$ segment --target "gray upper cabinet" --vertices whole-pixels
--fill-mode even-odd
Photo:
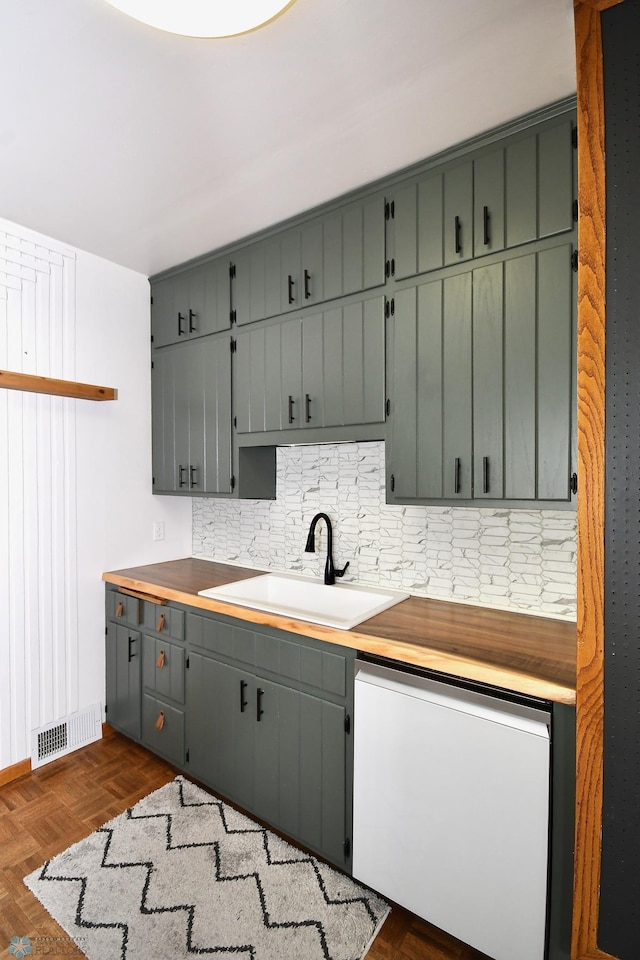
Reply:
[[[154,351],[152,375],[152,430],[153,492],[158,493],[179,493],[198,496],[231,492],[231,362],[230,337],[221,336],[201,339],[185,344]]]
[[[574,201],[572,119],[566,115],[508,138],[499,144],[477,150],[464,161],[444,164],[399,185],[390,194],[393,246],[392,275],[399,280],[572,230],[574,226],[573,205]]]
[[[385,283],[385,236],[384,197],[377,195],[348,205],[335,211],[246,246],[232,254],[232,299],[235,322],[240,326],[374,288]]]
[[[376,297],[237,333],[234,379],[234,408],[238,433],[284,432],[303,428],[332,427],[383,422],[385,417],[385,351],[384,298]]]
[[[153,282],[151,290],[152,298],[151,315],[153,346],[159,347],[222,331],[230,327],[230,283],[229,262],[227,258],[221,258],[185,270],[178,274]]]
[[[537,249],[399,291],[394,298],[394,312],[388,323],[390,409],[387,451],[388,497],[391,502],[478,500],[569,501],[572,448],[571,415],[574,296],[570,241]]]

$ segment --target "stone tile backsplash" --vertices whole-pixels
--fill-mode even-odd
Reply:
[[[576,514],[568,510],[555,510],[422,506],[393,506],[385,504],[385,466],[383,441],[283,447],[277,449],[277,497],[275,501],[193,500],[193,555],[265,569],[322,575],[326,538],[324,524],[319,524],[320,540],[317,554],[304,554],[305,537],[313,515],[321,510],[330,514],[334,529],[334,559],[337,567],[351,561],[345,579],[406,590],[415,595],[487,605],[574,620],[576,615]]]

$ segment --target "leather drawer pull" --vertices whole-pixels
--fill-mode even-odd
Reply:
[[[117,606],[116,613],[116,618],[121,618],[123,615],[124,610],[123,603],[124,602],[120,601]]]
[[[156,662],[156,667],[159,669],[163,669],[165,665],[166,661],[165,651],[161,650]]]
[[[159,714],[155,724],[156,729],[159,731],[163,729],[165,720],[165,715],[162,710]]]
[[[164,628],[166,619],[165,612],[161,613],[157,624],[156,631],[161,633]]]

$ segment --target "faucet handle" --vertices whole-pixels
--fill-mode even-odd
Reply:
[[[349,566],[349,562],[347,562],[344,567],[340,570],[338,569],[334,569],[334,573],[336,577],[343,577],[346,571]]]

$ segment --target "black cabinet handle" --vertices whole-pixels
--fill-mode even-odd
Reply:
[[[294,401],[293,397],[289,394],[288,401],[288,421],[291,425],[294,421],[293,409],[294,405]]]
[[[185,332],[182,328],[182,323],[185,319],[185,318],[179,311],[178,314],[178,336],[182,336]]]
[[[197,485],[196,472],[197,468],[190,464],[189,471],[189,483],[190,489]]]
[[[461,224],[459,216],[456,216],[454,222],[455,246],[455,253],[458,254],[462,251],[461,243]]]
[[[483,458],[483,493],[488,493],[489,489],[489,459],[486,455]]]
[[[460,458],[455,458],[454,463],[454,493],[457,494],[460,492]]]
[[[186,481],[183,476],[184,473],[186,473],[186,468],[179,464],[178,469],[178,485],[180,488],[184,486]]]
[[[483,211],[483,225],[484,235],[483,237],[484,245],[489,245],[490,241],[489,226],[490,218],[488,206],[484,206]]]
[[[189,322],[188,329],[190,333],[196,331],[197,328],[193,322],[196,316],[195,312],[191,308],[189,311]]]
[[[308,393],[305,396],[305,419],[306,423],[309,423],[311,419],[310,408],[311,399]]]
[[[291,305],[295,300],[293,291],[294,285],[294,281],[292,275],[288,274],[288,301]]]
[[[261,705],[262,699],[263,694],[264,696],[264,690],[260,688],[257,688],[256,695],[256,719],[259,723],[264,712]]]
[[[310,288],[310,279],[311,279],[309,271],[306,268],[304,271],[304,295],[305,299],[309,299],[311,295]]]
[[[248,685],[246,681],[240,680],[240,712],[244,712],[248,702],[244,699],[244,691],[247,686]]]
[[[128,662],[132,662],[131,661],[135,655],[132,651],[132,645],[136,640],[132,636],[128,636]]]

